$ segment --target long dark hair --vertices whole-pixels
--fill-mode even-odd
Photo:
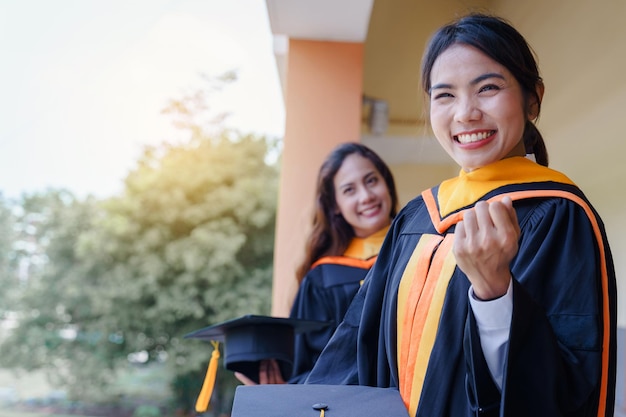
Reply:
[[[463,17],[439,29],[432,37],[423,56],[422,65],[422,84],[425,91],[429,94],[431,85],[431,72],[435,61],[446,49],[455,44],[463,44],[471,46],[479,50],[509,70],[519,83],[524,94],[527,114],[531,114],[531,105],[537,105],[535,121],[539,116],[541,104],[541,98],[537,91],[538,86],[543,87],[543,81],[540,76],[534,53],[522,35],[505,20],[499,17],[478,13],[474,13]],[[548,167],[548,153],[543,138],[533,121],[527,119],[523,136],[526,153],[533,153],[537,162]]]
[[[335,197],[334,177],[348,155],[357,154],[371,161],[386,183],[391,199],[391,208],[390,217],[393,218],[397,214],[398,200],[394,179],[390,169],[376,153],[364,145],[352,142],[348,142],[339,145],[330,153],[321,166],[318,174],[316,190],[315,209],[313,219],[313,227],[306,243],[304,260],[297,270],[296,275],[298,282],[302,280],[315,261],[324,256],[340,255],[344,253],[350,242],[355,235],[352,227],[341,215],[337,215],[337,205]]]

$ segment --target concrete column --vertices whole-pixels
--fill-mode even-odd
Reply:
[[[303,257],[305,240],[311,221],[317,172],[324,158],[340,142],[360,140],[361,101],[363,74],[363,43],[353,43],[299,40],[290,40],[286,71],[285,108],[286,123],[281,166],[274,261],[272,314],[278,316],[288,316],[297,286],[295,271]]]

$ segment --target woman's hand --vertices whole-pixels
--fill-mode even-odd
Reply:
[[[510,197],[504,197],[501,201],[487,202],[478,202],[473,209],[467,210],[462,221],[457,224],[453,251],[460,269],[466,274],[472,285],[475,296],[482,300],[488,300],[500,297],[506,293],[511,279],[510,268],[510,262],[517,253],[520,230]]]
[[[239,372],[234,372],[234,376],[242,383],[245,385],[258,385],[256,382],[251,379],[247,377],[243,374]]]
[[[283,378],[278,364],[276,360],[264,360],[260,362],[259,373],[259,384],[284,384],[286,383]],[[245,385],[258,385],[253,380],[238,372],[235,372],[235,377],[241,382]]]

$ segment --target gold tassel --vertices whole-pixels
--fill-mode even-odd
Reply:
[[[196,403],[196,412],[205,412],[208,408],[209,403],[211,398],[215,383],[218,363],[220,355],[219,350],[219,342],[210,341],[214,348],[200,393]]]

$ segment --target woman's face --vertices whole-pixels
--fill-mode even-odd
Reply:
[[[340,168],[333,179],[337,208],[339,212],[352,227],[356,236],[362,238],[369,236],[390,224],[391,202],[391,197],[383,177],[370,160],[358,154],[351,154],[344,159]]]
[[[518,82],[506,68],[473,47],[456,43],[443,52],[435,61],[431,72],[430,116],[433,132],[444,149],[463,169],[468,172],[510,156],[523,156],[525,152],[522,138],[527,117],[523,93]]]

